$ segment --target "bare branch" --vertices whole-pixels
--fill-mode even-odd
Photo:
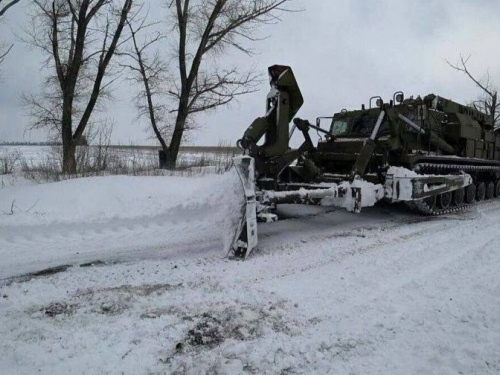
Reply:
[[[4,62],[5,57],[6,57],[13,47],[13,45],[10,45],[5,52],[1,53],[0,54],[0,64]]]
[[[456,70],[464,73],[480,88],[489,95],[492,96],[493,94],[490,90],[488,86],[489,86],[489,80],[488,80],[486,85],[483,84],[471,74],[466,65],[471,56],[470,55],[465,59],[461,54],[460,57],[460,62],[461,66],[451,64],[448,60],[445,60],[448,65],[452,68]]]
[[[16,4],[20,2],[22,0],[11,0],[11,1],[6,3],[5,5],[1,6],[2,1],[0,0],[0,17],[4,16],[7,11]]]
[[[103,78],[110,61],[115,52],[117,45],[126,22],[127,18],[132,6],[132,0],[126,0],[121,11],[120,19],[115,31],[114,30],[112,41],[105,54],[101,55],[101,57],[91,96],[84,113],[73,136],[73,138],[78,140],[83,133],[98,99],[100,92]],[[100,0],[98,3],[104,3],[104,0]]]
[[[20,2],[20,0],[15,0],[7,1],[7,3],[4,2],[4,0],[0,0],[0,19],[5,15],[8,10],[16,4]],[[4,62],[5,58],[9,53],[14,45],[7,46],[2,43],[1,45],[0,43],[0,65]]]
[[[167,152],[167,146],[164,134],[159,123],[161,116],[161,111],[165,108],[155,103],[155,96],[160,95],[159,85],[163,83],[162,78],[167,70],[166,65],[162,62],[157,54],[149,62],[148,50],[165,38],[161,33],[155,33],[147,40],[140,45],[138,39],[138,34],[157,23],[146,24],[147,15],[138,22],[138,26],[134,27],[131,22],[126,22],[130,31],[132,43],[132,47],[130,52],[126,53],[133,61],[134,65],[126,65],[126,67],[136,74],[136,81],[141,84],[143,88],[137,98],[137,106],[139,110],[139,116],[147,116],[150,122],[153,132],[160,143],[164,151]]]
[[[460,64],[451,64],[447,59],[446,62],[450,67],[467,75],[469,79],[473,81],[475,85],[479,87],[482,91],[482,93],[477,100],[472,102],[472,106],[476,109],[488,115],[489,119],[488,126],[495,128],[497,128],[500,120],[500,104],[498,101],[497,92],[496,90],[491,82],[489,72],[487,71],[484,78],[480,80],[474,77],[474,75],[467,69],[467,64],[471,56],[469,55],[466,59],[460,54]]]

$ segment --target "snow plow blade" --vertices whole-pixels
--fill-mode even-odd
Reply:
[[[276,205],[285,203],[318,204],[343,208],[351,212],[359,213],[362,207],[372,206],[384,196],[383,186],[375,185],[359,179],[352,182],[345,181],[340,184],[329,184],[315,185],[307,184],[297,190],[285,190],[281,191],[263,190],[256,191],[255,161],[252,157],[244,155],[233,158],[233,166],[239,177],[244,193],[245,199],[241,208],[240,219],[233,233],[228,252],[229,257],[245,259],[257,248],[258,238],[257,221],[273,222],[277,220],[277,216],[271,212]]]
[[[253,158],[249,156],[238,156],[233,159],[233,165],[241,181],[245,197],[245,202],[242,208],[241,214],[241,218],[235,231],[229,251],[228,256],[245,259],[249,256],[252,251],[256,249],[258,241],[257,234],[257,205],[255,187],[255,163]]]

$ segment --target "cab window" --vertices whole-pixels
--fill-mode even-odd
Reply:
[[[347,133],[348,126],[348,122],[344,120],[334,120],[332,123],[331,129],[330,131],[333,135],[337,136],[344,135]]]
[[[369,137],[373,131],[378,118],[379,117],[360,116],[360,117],[353,119],[353,123],[352,128],[350,133],[352,136],[363,137]],[[377,136],[382,136],[390,134],[390,128],[388,120],[386,115],[380,127]]]
[[[364,115],[354,119],[351,133],[354,135],[361,137],[368,136],[370,135],[375,123],[376,119],[375,119]]]

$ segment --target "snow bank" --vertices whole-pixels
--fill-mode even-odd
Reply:
[[[0,199],[0,225],[36,224],[60,222],[104,221],[120,218],[133,218],[160,214],[172,209],[183,207],[210,206],[215,209],[229,202],[234,202],[234,190],[239,182],[236,175],[229,173],[223,176],[187,177],[142,177],[116,176],[83,178],[32,186],[10,187],[1,190]]]
[[[121,233],[125,234],[127,228],[138,228],[142,226],[143,231],[160,226],[164,226],[162,243],[168,244],[181,237],[197,238],[200,233],[204,235],[209,232],[221,238],[225,238],[241,215],[240,210],[244,199],[242,187],[236,172],[232,171],[222,175],[213,175],[201,177],[140,177],[118,176],[84,178],[31,186],[11,187],[0,190],[0,249],[0,254],[13,252],[23,241],[38,242],[37,238],[47,233],[59,232],[71,242],[73,236],[83,236],[77,230],[91,232],[106,232],[116,235],[118,241],[126,241]]]

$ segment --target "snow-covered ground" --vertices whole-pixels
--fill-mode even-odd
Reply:
[[[8,187],[0,190],[0,374],[404,374],[500,374],[500,201],[485,202],[463,214],[437,218],[419,217],[398,206],[378,205],[357,215],[324,207],[282,206],[281,215],[285,220],[259,225],[259,249],[246,261],[227,260],[223,249],[224,238],[232,220],[238,216],[240,194],[235,175],[209,175],[197,178],[169,177],[96,177],[41,185]],[[62,265],[60,273],[32,275],[38,271]]]

